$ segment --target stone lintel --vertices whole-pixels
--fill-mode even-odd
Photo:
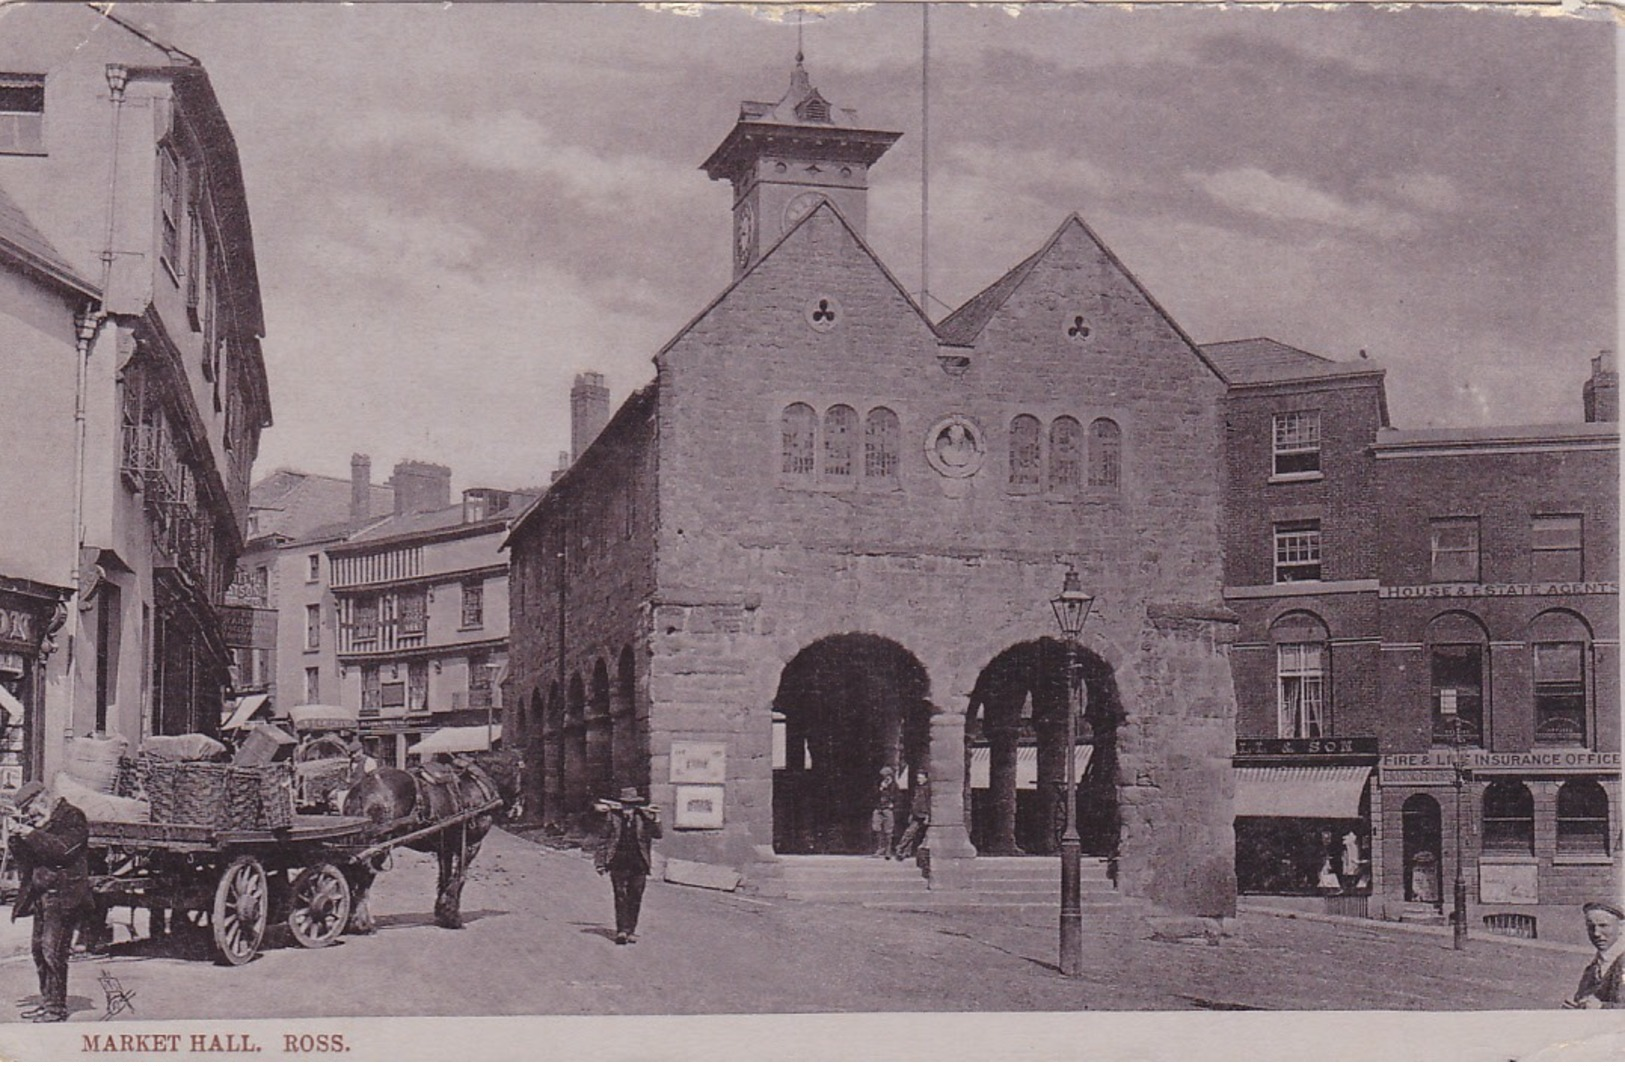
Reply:
[[[762,597],[760,592],[741,590],[710,590],[682,587],[660,589],[648,601],[649,607],[724,608],[753,610],[761,607]]]
[[[1149,603],[1146,609],[1148,619],[1160,628],[1166,625],[1190,624],[1227,625],[1239,625],[1242,619],[1223,604],[1163,603]]]

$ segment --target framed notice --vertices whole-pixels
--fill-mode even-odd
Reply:
[[[672,784],[707,784],[722,785],[726,779],[726,744],[722,742],[674,741],[671,746],[669,778]]]
[[[673,827],[680,829],[715,829],[723,827],[724,789],[722,785],[681,785],[676,788]]]
[[[1535,864],[1505,864],[1481,862],[1479,869],[1479,892],[1480,902],[1486,904],[1515,904],[1532,905],[1539,903],[1537,886],[1538,868]]]

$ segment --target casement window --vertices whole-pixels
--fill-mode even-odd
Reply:
[[[858,423],[857,413],[852,407],[837,404],[833,406],[826,412],[823,422],[823,460],[822,477],[831,480],[851,479],[855,471],[854,462],[856,450]]]
[[[1605,856],[1610,853],[1609,806],[1607,794],[1599,782],[1587,779],[1571,779],[1560,786],[1557,796],[1556,831],[1557,854],[1562,855],[1584,855]]]
[[[1091,423],[1088,448],[1089,475],[1088,482],[1092,488],[1118,488],[1121,478],[1121,429],[1112,419],[1100,418]]]
[[[382,682],[379,666],[375,665],[364,665],[362,669],[362,698],[361,709],[363,713],[369,712],[376,713],[382,704],[381,688]]]
[[[816,469],[816,439],[817,415],[813,408],[804,403],[795,403],[785,407],[781,420],[781,473],[787,477],[798,480],[808,480],[814,476]]]
[[[1048,473],[1047,490],[1052,493],[1075,493],[1082,485],[1085,447],[1082,427],[1077,420],[1063,415],[1052,422],[1049,431]]]
[[[418,660],[408,663],[407,700],[406,708],[410,712],[422,712],[428,709],[427,693],[428,689],[428,661]]]
[[[874,482],[895,481],[897,477],[900,451],[900,432],[898,416],[888,408],[878,407],[868,413],[865,424],[864,475],[867,480]]]
[[[427,626],[426,612],[427,608],[426,590],[419,589],[398,594],[399,632],[404,635],[420,635],[426,632]]]
[[[188,234],[188,256],[186,265],[187,285],[186,305],[189,324],[193,332],[202,332],[203,324],[200,309],[204,295],[203,282],[207,272],[206,257],[206,247],[203,230],[201,206],[195,196],[187,212]],[[206,380],[213,380],[215,371],[210,352],[204,351],[203,363]]]
[[[165,145],[159,148],[160,187],[159,192],[162,231],[160,254],[176,283],[185,268],[180,256],[180,230],[183,214],[183,176],[179,158],[172,147]]]
[[[1321,530],[1319,519],[1277,523],[1273,526],[1275,583],[1287,583],[1321,580]]]
[[[1316,473],[1321,470],[1321,436],[1320,415],[1319,411],[1301,411],[1273,415],[1273,475],[1280,476]]]
[[[483,627],[484,607],[484,588],[482,580],[463,582],[461,589],[461,626],[466,629]]]
[[[1477,583],[1480,578],[1479,520],[1475,517],[1434,519],[1430,521],[1430,580],[1434,582],[1454,582]]]
[[[352,640],[357,641],[374,641],[378,635],[380,620],[379,600],[375,597],[362,597],[352,602]]]
[[[1041,424],[1037,418],[1029,415],[1019,415],[1012,420],[1010,431],[1009,491],[1024,493],[1037,492],[1041,488],[1042,466]]]
[[[1514,780],[1500,780],[1489,783],[1483,795],[1482,808],[1483,829],[1482,850],[1484,854],[1514,855],[1528,855],[1534,852],[1534,802],[1531,792],[1523,782]]]
[[[320,553],[314,553],[307,556],[306,577],[306,583],[316,583],[320,581]]]
[[[1575,515],[1534,515],[1531,521],[1531,580],[1541,582],[1570,582],[1583,580],[1583,561],[1582,548],[1583,516]]]
[[[316,651],[320,649],[321,626],[320,606],[312,604],[305,607],[305,642],[304,647],[306,651]]]
[[[1431,731],[1433,744],[1481,746],[1483,742],[1485,677],[1488,658],[1487,634],[1477,620],[1463,613],[1452,612],[1434,619],[1427,629],[1427,649],[1429,657],[1432,711]]]
[[[0,154],[36,155],[45,153],[44,133],[45,79],[43,75],[11,73],[0,73]]]

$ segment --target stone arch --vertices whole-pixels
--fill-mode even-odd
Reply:
[[[586,727],[586,690],[580,674],[576,673],[570,677],[564,711],[563,732],[564,757],[562,767],[562,812],[566,815],[581,813],[587,809],[591,798],[588,794],[591,783],[587,758]]]
[[[1113,666],[1092,649],[1043,637],[1013,644],[991,658],[977,677],[965,719],[966,775],[963,783],[967,823],[973,844],[981,854],[1053,853],[1058,849],[1065,787],[1065,734],[1070,697],[1067,670],[1070,660],[1080,672],[1087,700],[1077,732],[1081,773],[1077,795],[1078,825],[1086,853],[1111,856],[1119,842],[1117,734],[1126,717]]]
[[[861,854],[877,846],[870,822],[877,803],[881,767],[890,767],[904,784],[928,764],[931,710],[927,669],[911,651],[891,639],[867,633],[845,633],[813,640],[790,659],[781,673],[770,719],[774,737],[773,803],[774,847],[779,853]],[[898,807],[906,810],[906,799],[893,796]]]

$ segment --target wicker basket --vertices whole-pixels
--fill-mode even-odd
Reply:
[[[258,777],[258,792],[259,828],[272,829],[288,828],[292,826],[295,814],[293,776],[291,766],[286,762],[271,764],[250,769],[238,768],[238,773],[252,773]]]
[[[147,758],[142,761],[143,778],[151,806],[152,822],[230,829],[281,829],[293,825],[292,777],[286,764],[247,768],[220,763]]]

